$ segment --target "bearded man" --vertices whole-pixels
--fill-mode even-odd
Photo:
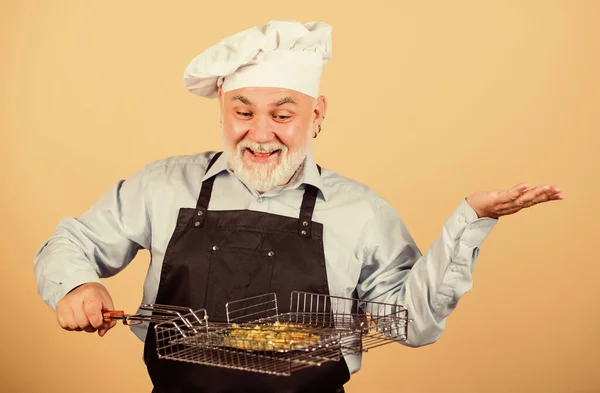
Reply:
[[[165,158],[149,164],[128,179],[120,181],[79,218],[66,217],[36,254],[35,267],[40,295],[56,312],[58,323],[66,330],[96,332],[102,337],[116,322],[103,322],[102,313],[113,308],[113,301],[100,279],[120,273],[142,248],[150,251],[151,263],[145,280],[142,303],[174,305],[206,310],[211,321],[224,321],[226,302],[273,292],[280,299],[288,299],[292,290],[395,304],[406,306],[411,320],[405,345],[416,347],[434,343],[442,334],[448,316],[472,285],[471,273],[481,245],[501,217],[542,202],[564,199],[560,190],[554,186],[520,184],[508,190],[474,193],[461,200],[426,253],[422,254],[396,211],[372,189],[317,165],[309,147],[321,130],[327,111],[327,99],[318,92],[323,66],[331,57],[331,26],[320,22],[306,23],[275,21],[230,36],[199,54],[186,68],[184,79],[186,88],[198,96],[219,100],[224,151]],[[307,368],[285,377],[158,359],[152,323],[132,326],[134,333],[145,342],[144,359],[156,392],[341,392],[352,374],[360,370],[361,354],[347,355],[340,361]],[[286,311],[285,301],[281,301],[279,311]]]

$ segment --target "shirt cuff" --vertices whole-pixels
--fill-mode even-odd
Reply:
[[[454,239],[459,240],[466,245],[472,247],[480,246],[498,222],[498,219],[486,217],[482,218],[478,218],[477,214],[474,210],[464,198],[461,202],[455,212],[450,216],[445,225],[447,230],[453,235]]]

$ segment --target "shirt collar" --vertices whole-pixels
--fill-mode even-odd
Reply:
[[[297,188],[304,184],[309,184],[317,188],[321,193],[324,200],[327,200],[326,192],[322,181],[322,177],[318,169],[311,151],[309,151],[303,164],[301,165],[300,172],[293,177],[291,183],[283,188]],[[220,156],[202,178],[203,182],[210,178],[219,174],[224,171],[227,171],[233,175],[229,170],[229,166],[225,154],[221,154]]]
[[[294,182],[292,186],[298,186],[304,184],[309,184],[315,187],[320,191],[322,196],[325,201],[327,200],[327,196],[322,180],[322,176],[319,172],[318,168],[311,151],[309,151],[306,158],[304,163],[301,168],[300,167],[301,172],[298,177],[298,181]]]
[[[224,153],[222,153],[219,157],[205,174],[202,179],[202,183],[203,182],[220,173],[223,171],[227,171],[228,169],[228,164],[227,159]]]

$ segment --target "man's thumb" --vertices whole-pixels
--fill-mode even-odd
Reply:
[[[105,288],[101,295],[102,301],[102,312],[110,311],[114,310],[114,307],[112,299],[110,295]],[[116,325],[117,320],[111,320],[104,323],[102,327],[98,331],[98,333],[101,337],[105,335],[107,331]]]

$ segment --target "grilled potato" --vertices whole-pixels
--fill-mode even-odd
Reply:
[[[271,324],[257,325],[251,327],[232,324],[232,329],[224,339],[224,345],[235,348],[247,350],[262,351],[282,351],[296,349],[310,345],[318,344],[321,338],[320,335],[307,329],[311,325],[296,324],[285,322],[282,323],[277,321]]]

